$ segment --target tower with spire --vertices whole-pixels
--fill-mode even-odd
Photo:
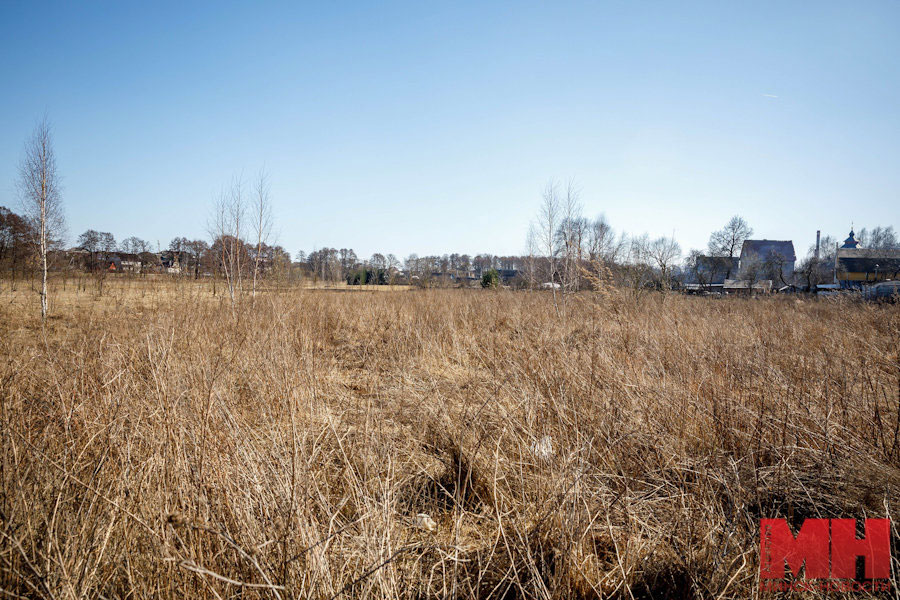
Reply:
[[[859,247],[860,242],[856,239],[854,230],[853,229],[853,225],[851,225],[851,229],[848,238],[844,242],[841,248],[850,248],[854,249]]]

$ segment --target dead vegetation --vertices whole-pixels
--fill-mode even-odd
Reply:
[[[158,298],[144,288],[121,291],[108,284],[102,300],[72,285],[43,329],[38,314],[5,295],[0,310],[0,585],[12,595],[44,598],[117,597],[140,598],[469,598],[744,598],[758,593],[758,517],[895,517],[900,487],[900,312],[893,306],[773,298],[716,300],[651,294],[629,299],[616,293],[578,296],[558,318],[551,293],[442,290],[387,293],[265,292],[232,308],[227,300],[186,288]]]

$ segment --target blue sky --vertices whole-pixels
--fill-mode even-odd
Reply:
[[[133,234],[165,246],[173,236],[204,237],[212,198],[237,174],[250,178],[263,166],[270,175],[280,243],[292,253],[324,246],[353,247],[359,253],[520,253],[543,186],[551,178],[576,181],[589,217],[603,212],[616,229],[655,236],[675,234],[685,249],[705,246],[708,235],[735,214],[744,215],[761,238],[793,239],[800,254],[814,241],[816,229],[843,238],[849,225],[900,224],[900,2],[716,2],[526,3],[182,3],[100,4],[25,2],[0,4],[0,205],[18,207],[13,183],[24,140],[45,112],[53,123],[71,239],[88,228],[110,231],[120,240]]]

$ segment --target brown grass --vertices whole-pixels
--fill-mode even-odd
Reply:
[[[899,486],[900,314],[898,307],[782,298],[717,300],[674,296],[582,295],[558,319],[548,293],[446,290],[348,294],[302,290],[265,293],[233,310],[205,287],[191,284],[125,285],[113,282],[99,299],[92,287],[57,289],[56,315],[41,329],[33,297],[5,290],[0,297],[0,588],[26,597],[221,598],[412,598],[749,597],[758,594],[758,517],[787,516],[795,525],[808,516],[895,517]]]

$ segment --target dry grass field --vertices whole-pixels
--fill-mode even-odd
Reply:
[[[343,293],[317,290],[269,291],[232,308],[220,291],[213,297],[207,284],[109,281],[100,297],[92,283],[55,283],[51,320],[42,328],[36,299],[25,284],[0,292],[0,585],[9,597],[74,598],[743,598],[759,596],[758,518],[784,516],[796,524],[808,517],[897,517],[900,494],[900,309],[896,306],[795,298],[714,299],[613,291],[573,297],[558,317],[550,293],[448,290]]]

